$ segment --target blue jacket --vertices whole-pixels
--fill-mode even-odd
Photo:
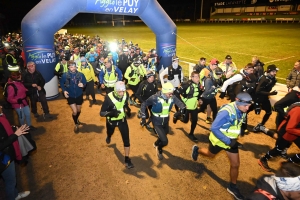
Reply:
[[[112,68],[109,69],[105,68],[105,70],[101,70],[99,74],[99,83],[102,84],[103,84],[104,80],[105,73],[104,72],[104,71],[108,73],[110,73]],[[118,81],[122,81],[122,71],[117,67],[115,67],[115,71],[118,77]]]
[[[86,79],[83,73],[76,71],[76,73],[72,73],[69,71],[65,73],[64,73],[61,78],[60,81],[60,85],[63,92],[66,91],[69,93],[69,97],[76,98],[83,94],[83,88],[78,87],[78,83],[80,82],[83,83],[83,84],[85,88],[86,83]],[[69,86],[66,85],[69,84]],[[76,75],[77,73],[77,77]]]

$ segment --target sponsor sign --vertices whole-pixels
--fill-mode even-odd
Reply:
[[[125,15],[123,14],[133,15],[137,15],[139,12],[141,1],[142,0],[87,0],[87,11],[95,11],[103,13]]]

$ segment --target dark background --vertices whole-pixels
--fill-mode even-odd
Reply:
[[[21,26],[21,22],[25,15],[36,5],[41,1],[39,0],[0,0],[0,28],[2,24],[2,32],[10,32],[19,30]],[[194,20],[200,18],[200,8],[201,0],[158,0],[159,3],[172,19],[189,19]],[[81,23],[83,22],[88,23],[92,23],[95,21],[108,20],[112,19],[111,15],[106,15],[96,14],[94,17],[94,14],[80,13],[71,20],[75,23]],[[133,19],[138,18],[131,16],[124,16],[128,19]],[[211,2],[207,0],[203,0],[206,4]],[[208,12],[208,18],[209,16],[209,10]]]

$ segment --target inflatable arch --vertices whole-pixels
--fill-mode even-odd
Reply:
[[[158,55],[162,57],[160,64],[160,66],[166,67],[171,65],[171,58],[176,52],[176,36],[177,30],[175,25],[156,0],[63,0],[43,0],[38,4],[26,15],[22,21],[22,35],[24,42],[24,49],[26,57],[26,61],[35,61],[37,68],[42,74],[46,81],[45,89],[46,89],[48,99],[56,98],[59,94],[57,85],[59,80],[53,74],[56,62],[53,37],[55,33],[75,16],[79,13],[96,13],[103,14],[126,15],[138,16],[156,35],[156,47]]]

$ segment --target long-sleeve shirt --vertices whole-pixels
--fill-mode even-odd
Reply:
[[[220,130],[220,129],[222,126],[230,121],[230,116],[227,110],[221,110],[223,111],[219,111],[216,118],[213,122],[211,128],[211,130],[216,137],[220,140],[227,145],[229,145],[231,141],[229,137],[225,136]],[[235,107],[238,120],[239,119],[241,119],[243,113],[236,107]]]
[[[224,82],[221,88],[221,92],[225,92],[228,86],[233,84],[234,83],[242,80],[243,79],[243,75],[241,75],[243,74],[244,74],[243,71],[243,69],[241,69],[240,72],[239,74],[235,74],[235,75],[228,79]]]

